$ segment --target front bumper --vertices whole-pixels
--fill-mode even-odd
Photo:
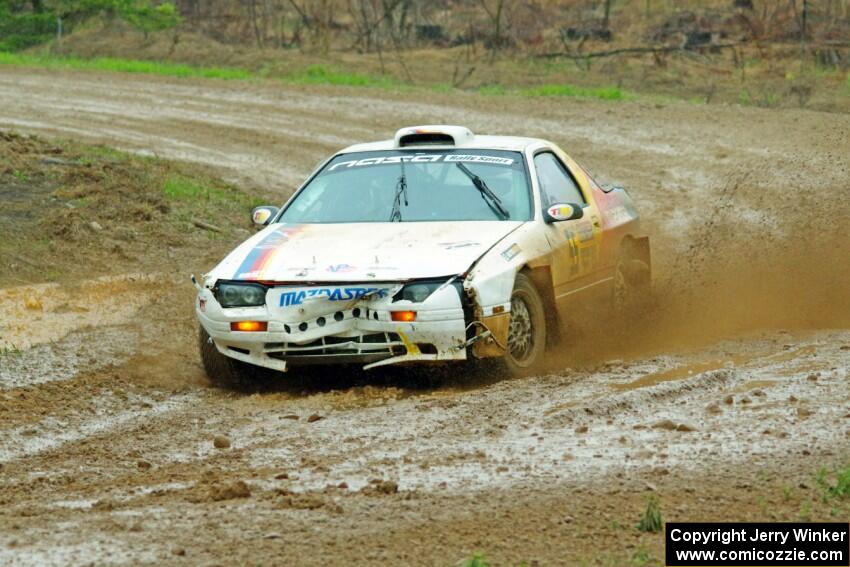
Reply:
[[[284,371],[290,366],[317,364],[364,364],[366,368],[388,364],[440,362],[466,360],[467,323],[460,297],[452,286],[436,292],[424,302],[392,301],[392,293],[380,298],[367,298],[343,302],[334,302],[320,299],[295,305],[278,300],[282,293],[269,290],[266,307],[222,308],[208,288],[200,289],[195,307],[199,321],[221,354],[253,365]],[[268,325],[265,332],[231,331],[231,323],[246,320],[266,321]],[[418,314],[415,322],[392,321],[391,312],[414,309]]]

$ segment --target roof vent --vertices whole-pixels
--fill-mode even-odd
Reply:
[[[395,135],[395,147],[401,147],[439,145],[449,145],[460,146],[472,141],[474,135],[468,128],[460,126],[440,125],[427,125],[425,126],[419,126],[403,128],[397,131]]]

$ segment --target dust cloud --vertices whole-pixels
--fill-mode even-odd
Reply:
[[[688,241],[668,258],[660,258],[666,270],[654,272],[653,297],[640,314],[625,321],[606,321],[601,328],[592,331],[591,349],[596,356],[639,356],[673,349],[703,345],[722,338],[732,337],[766,329],[796,330],[846,328],[850,319],[850,178],[845,186],[805,191],[796,190],[792,183],[787,187],[767,187],[753,171],[733,174],[711,202],[705,203],[704,220],[690,231]]]

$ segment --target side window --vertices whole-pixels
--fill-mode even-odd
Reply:
[[[544,206],[556,203],[569,203],[586,204],[583,194],[570,174],[557,158],[551,153],[545,152],[535,156],[534,160],[539,184],[541,189],[541,196]]]

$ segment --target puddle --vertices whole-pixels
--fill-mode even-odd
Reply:
[[[796,376],[802,374],[807,374],[818,373],[828,371],[832,368],[832,365],[826,363],[822,360],[814,359],[815,360],[808,359],[794,363],[788,364],[776,370],[775,373],[780,376]]]
[[[666,382],[678,380],[687,379],[702,373],[723,368],[727,363],[727,361],[708,361],[710,362],[697,363],[680,366],[664,371],[649,374],[641,377],[631,382],[611,385],[616,391],[623,391],[654,386]]]
[[[87,327],[94,328],[125,323],[131,320],[138,310],[153,301],[155,292],[175,279],[159,274],[129,274],[119,276],[105,277],[70,285],[48,283],[0,289],[0,346],[16,353],[34,346],[59,340],[73,331]]]
[[[688,379],[707,372],[721,369],[738,367],[765,355],[765,353],[753,353],[728,356],[721,360],[720,359],[692,363],[675,367],[670,369],[645,375],[631,382],[611,384],[611,388],[619,392],[655,386],[667,382]]]
[[[745,393],[753,391],[753,390],[769,388],[780,383],[776,380],[765,379],[763,380],[755,380],[747,382],[731,391],[734,393]]]
[[[817,351],[816,345],[807,345],[799,348],[788,348],[782,352],[771,356],[770,361],[774,363],[777,362],[783,362],[797,360],[806,355],[815,355]]]

